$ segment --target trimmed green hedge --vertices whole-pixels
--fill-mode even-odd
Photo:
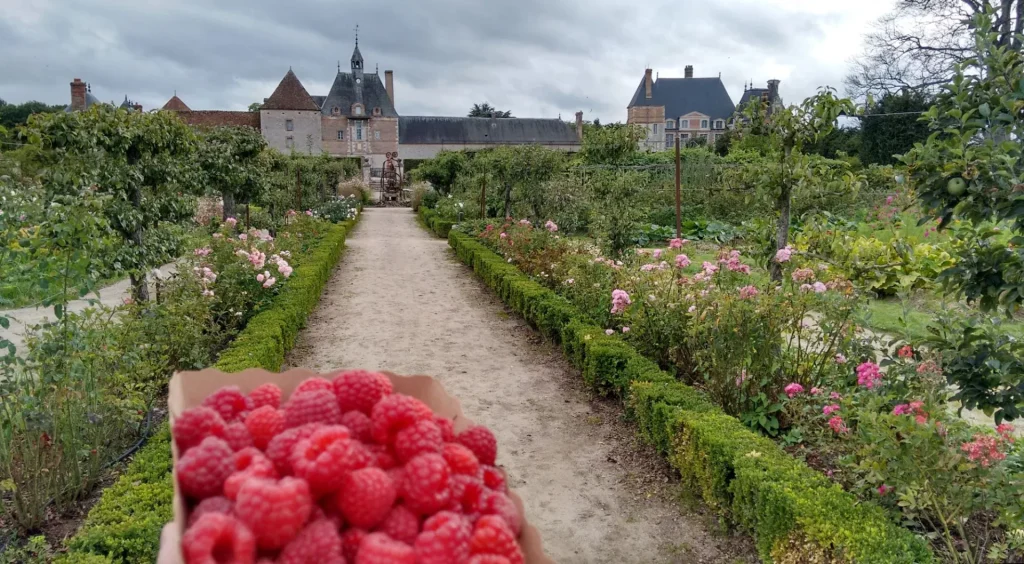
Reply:
[[[468,234],[450,230],[448,241],[458,257],[468,265],[512,308],[548,336],[560,341],[565,353],[582,372],[586,383],[599,392],[621,399],[643,438],[663,453],[680,474],[683,483],[696,491],[709,506],[755,535],[759,554],[766,561],[789,563],[837,561],[863,563],[923,563],[935,561],[926,542],[896,524],[875,504],[863,503],[813,469],[788,455],[773,441],[754,432],[713,404],[703,393],[676,380],[617,336],[608,336],[565,299],[537,283]]]
[[[138,453],[115,484],[105,490],[100,500],[92,509],[77,534],[66,542],[68,553],[60,558],[61,563],[120,563],[153,562],[158,551],[161,528],[172,519],[173,485],[171,479],[170,432],[165,423],[161,428]],[[240,334],[220,355],[215,367],[226,372],[235,372],[255,367],[276,371],[281,368],[298,332],[319,300],[321,293],[343,253],[346,236],[355,224],[356,220],[331,226],[317,246],[298,261],[292,277],[273,302],[273,306],[254,316]]]
[[[422,206],[418,210],[419,216],[424,225],[430,230],[434,232],[439,238],[447,238],[451,229],[457,222],[442,219],[435,210]]]

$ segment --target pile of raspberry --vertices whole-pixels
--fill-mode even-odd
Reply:
[[[497,440],[487,428],[478,425],[455,435],[451,420],[435,415],[427,405],[415,398],[393,392],[390,380],[380,373],[357,370],[340,373],[333,380],[313,378],[303,381],[282,406],[282,390],[273,384],[263,384],[245,396],[235,385],[221,388],[197,407],[185,411],[174,422],[172,433],[181,455],[176,465],[177,484],[191,507],[181,547],[187,563],[369,564],[386,563],[431,564],[517,564],[525,561],[516,540],[523,522],[516,505],[508,496],[503,472],[495,467]]]

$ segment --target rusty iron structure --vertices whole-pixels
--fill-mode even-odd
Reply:
[[[401,162],[398,158],[398,152],[386,152],[386,160],[381,170],[380,183],[380,201],[381,205],[396,204],[402,205],[406,203],[407,195],[403,187],[403,180],[401,172]]]

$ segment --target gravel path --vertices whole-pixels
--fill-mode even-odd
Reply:
[[[559,562],[739,562],[752,560],[750,541],[719,535],[711,518],[685,511],[673,498],[678,491],[656,456],[635,441],[632,430],[621,422],[621,411],[608,402],[589,397],[577,373],[555,347],[543,342],[522,320],[507,313],[502,303],[464,266],[451,255],[445,241],[433,237],[415,223],[415,215],[406,208],[369,209],[349,240],[348,250],[289,358],[290,365],[325,371],[349,367],[389,370],[401,374],[431,374],[460,400],[468,417],[495,430],[499,443],[499,460],[508,470],[510,484],[525,499],[527,518],[541,530],[547,552]]]

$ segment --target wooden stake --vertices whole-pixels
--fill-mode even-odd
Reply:
[[[680,154],[680,143],[678,137],[674,137],[675,141],[675,205],[676,227],[676,238],[681,239],[681,186],[680,173],[681,169]]]

